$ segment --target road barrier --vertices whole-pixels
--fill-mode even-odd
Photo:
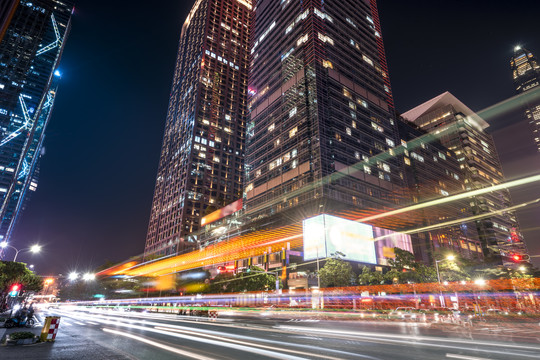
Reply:
[[[208,314],[208,318],[212,320],[213,320],[217,319],[218,315],[218,312],[215,310],[209,310]]]
[[[58,331],[60,321],[60,317],[52,316],[48,316],[45,318],[45,322],[41,332],[40,339],[42,341],[54,341]]]

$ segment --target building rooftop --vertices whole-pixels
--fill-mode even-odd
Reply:
[[[402,117],[411,122],[416,122],[417,119],[431,112],[444,106],[451,105],[456,109],[456,111],[461,113],[468,117],[474,123],[478,125],[481,130],[490,127],[488,123],[458,99],[454,95],[447,91],[404,113]]]

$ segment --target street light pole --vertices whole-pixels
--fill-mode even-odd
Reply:
[[[318,252],[319,248],[317,244],[317,275],[318,287],[320,290],[320,276],[319,259],[319,250]]]
[[[441,284],[440,271],[439,273],[438,263],[447,260],[451,261],[455,259],[456,258],[452,255],[448,255],[445,259],[437,260],[435,260],[435,263],[437,276],[439,287],[440,298],[441,306],[445,306],[445,300],[443,294],[442,296]]]
[[[9,247],[15,250],[15,255],[13,261],[14,262],[15,262],[18,256],[19,252],[25,251],[29,251],[33,253],[37,253],[41,250],[41,246],[36,244],[37,245],[32,245],[31,247],[27,248],[20,249],[20,250],[11,245],[10,245],[5,241],[1,243],[0,242],[0,247],[3,248]]]

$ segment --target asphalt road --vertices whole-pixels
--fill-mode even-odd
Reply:
[[[261,314],[249,317],[232,315],[212,321],[205,318],[192,318],[173,315],[107,311],[88,312],[71,309],[57,309],[51,315],[61,315],[60,329],[55,343],[5,347],[0,348],[0,359],[73,359],[77,360],[94,359],[202,359],[404,359],[458,359],[471,360],[494,359],[540,359],[540,324],[505,326],[482,326],[468,327],[448,325],[433,325],[417,323],[387,323],[364,321],[323,321],[308,319],[274,319],[271,314]]]

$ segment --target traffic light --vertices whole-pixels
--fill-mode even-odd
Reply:
[[[19,284],[13,284],[10,289],[9,296],[13,297],[17,296],[19,292],[21,289],[21,285]]]

